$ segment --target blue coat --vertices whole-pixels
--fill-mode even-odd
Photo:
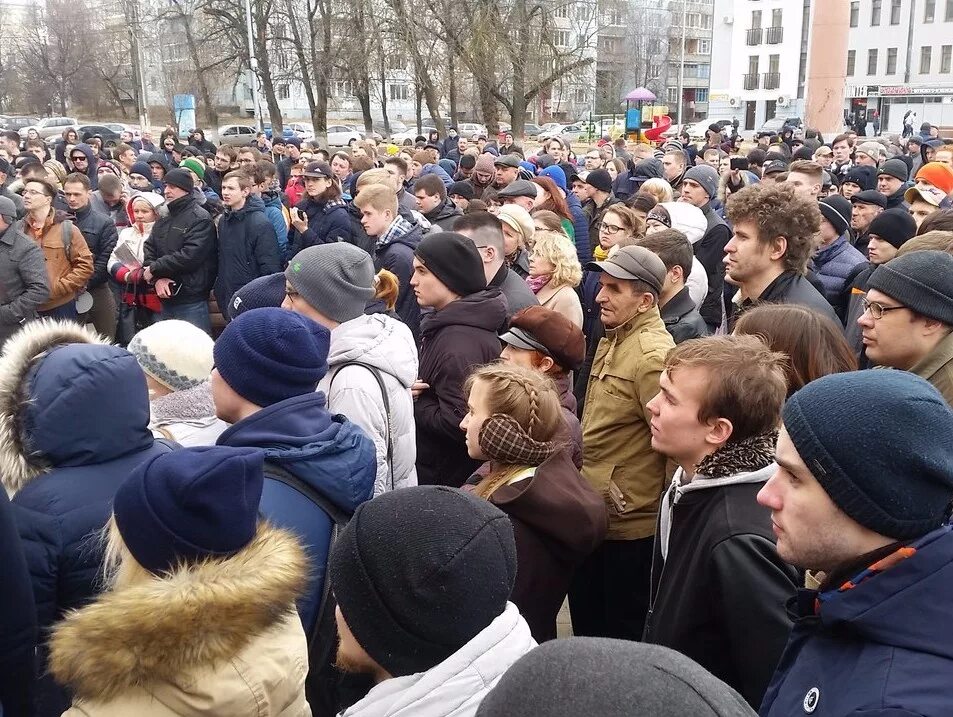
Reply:
[[[580,200],[571,192],[566,192],[567,203],[571,213],[574,232],[573,240],[575,245],[578,259],[584,269],[586,264],[592,257],[589,230],[589,220],[582,207]],[[596,242],[599,237],[595,237]]]
[[[265,205],[259,196],[249,196],[244,206],[237,211],[227,210],[218,221],[218,267],[215,285],[215,297],[224,315],[235,291],[259,277],[279,272],[282,266],[273,227],[265,213]]]
[[[91,336],[77,326],[36,322],[9,341],[5,348],[14,382],[6,385],[22,386],[31,400],[27,403],[11,402],[10,388],[0,392],[0,404],[5,412],[15,410],[20,433],[0,436],[0,466],[6,488],[17,490],[12,501],[16,523],[31,577],[41,637],[68,610],[83,605],[100,590],[101,555],[97,535],[110,517],[113,494],[134,468],[148,458],[171,450],[167,445],[155,442],[149,429],[150,411],[145,377],[135,358],[122,348],[90,344]],[[41,690],[41,715],[60,714],[69,705],[63,692],[45,680]],[[31,367],[31,359],[49,350],[36,367]]]
[[[288,241],[289,227],[285,218],[284,208],[279,193],[275,192],[266,192],[260,195],[265,207],[265,213],[272,225],[274,229],[279,250],[279,255],[283,260],[287,260],[286,254],[288,249]]]
[[[843,319],[846,310],[845,295],[846,282],[858,266],[867,264],[867,259],[850,242],[845,233],[836,240],[829,246],[817,251],[813,260],[815,275],[822,284],[824,297],[831,303],[839,317]]]
[[[349,515],[372,495],[376,476],[376,456],[374,443],[361,429],[340,415],[333,416],[327,411],[325,393],[315,392],[288,399],[263,409],[227,429],[217,440],[217,444],[238,447],[259,447],[265,450],[266,460],[273,461],[305,482]],[[266,478],[259,509],[273,524],[292,530],[300,536],[309,553],[311,573],[310,584],[298,602],[298,610],[307,634],[313,627],[323,588],[328,557],[332,522],[326,513],[294,489],[276,480]]]
[[[351,240],[351,224],[346,204],[342,202],[333,204],[316,201],[307,196],[295,206],[307,215],[308,221],[308,229],[302,233],[295,230],[289,256],[293,256],[303,249],[315,245]]]
[[[814,702],[812,717],[841,717],[852,715],[867,717],[939,717],[953,714],[953,620],[953,527],[946,525],[912,544],[916,553],[876,575],[867,569],[853,578],[853,589],[820,593],[802,589],[796,599],[799,614],[787,646],[760,708],[761,717],[788,717],[807,714],[806,703]],[[815,614],[815,596],[819,601],[819,611]]]
[[[389,242],[382,247],[376,248],[373,255],[376,272],[385,269],[395,274],[398,278],[399,288],[395,309],[400,320],[410,328],[416,343],[420,342],[420,331],[421,311],[412,287],[410,285],[410,280],[413,274],[413,260],[415,251],[422,238],[422,228],[416,223],[412,230],[406,234]]]
[[[34,651],[37,639],[36,614],[30,577],[14,520],[13,512],[5,491],[0,489],[0,585],[4,586],[0,592],[0,714],[19,715],[32,715],[36,678]]]

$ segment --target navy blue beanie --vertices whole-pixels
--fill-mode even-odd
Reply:
[[[252,309],[271,307],[275,308],[280,307],[286,296],[286,279],[283,271],[259,277],[246,284],[233,295],[227,310],[230,318],[234,319],[241,314]]]
[[[869,370],[828,375],[812,382],[795,393],[784,406],[781,421],[805,464],[836,505],[853,520],[876,533],[898,540],[915,539],[942,525],[946,520],[953,495],[953,412],[939,392],[925,380],[903,370]]]
[[[139,465],[118,489],[113,504],[115,520],[126,547],[141,566],[152,573],[159,574],[171,570],[181,563],[188,563],[211,557],[229,557],[244,548],[255,535],[262,489],[264,453],[260,449],[220,447],[182,448],[156,456]]]
[[[229,324],[215,343],[213,353],[215,368],[221,377],[236,393],[259,407],[265,407],[287,399],[313,392],[328,370],[327,358],[330,344],[330,330],[308,318],[288,310],[277,308],[260,308],[242,313]]]

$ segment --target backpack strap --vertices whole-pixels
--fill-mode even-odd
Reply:
[[[264,473],[266,477],[276,480],[294,489],[303,495],[329,515],[336,527],[343,527],[350,520],[350,515],[334,504],[325,496],[316,490],[306,482],[288,471],[273,461],[266,459]]]
[[[368,370],[377,382],[380,391],[385,412],[386,432],[386,459],[388,470],[390,489],[394,490],[393,450],[392,429],[393,423],[391,415],[388,393],[380,370],[376,367],[360,361],[349,361],[340,365],[331,377],[327,392],[329,397],[335,379],[342,369],[352,365],[362,367]]]

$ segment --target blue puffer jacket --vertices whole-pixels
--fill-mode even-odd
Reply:
[[[287,259],[289,226],[286,221],[284,208],[279,193],[270,191],[262,193],[261,198],[265,207],[265,213],[272,225],[275,231],[277,244],[279,249],[279,255],[285,262]]]
[[[953,670],[953,572],[953,529],[948,524],[911,544],[917,552],[877,574],[868,569],[853,578],[853,588],[820,593],[803,589],[796,599],[799,615],[789,641],[760,709],[761,717],[786,717],[809,714],[813,717],[841,717],[852,715],[867,717],[939,717],[953,714],[953,690],[949,687]],[[820,605],[815,615],[815,597]]]
[[[574,236],[573,240],[576,248],[577,258],[584,269],[586,264],[592,257],[589,233],[589,220],[582,207],[580,200],[571,192],[567,192],[566,197],[572,218],[574,230]],[[593,237],[592,241],[598,241],[598,237]]]
[[[422,168],[420,177],[430,174],[434,174],[439,177],[445,186],[448,187],[453,183],[453,179],[444,168],[437,164],[427,164]]]
[[[351,225],[346,203],[342,200],[337,200],[333,202],[322,202],[306,197],[295,206],[307,215],[308,221],[308,229],[302,233],[295,230],[289,256],[293,256],[303,249],[315,245],[351,240]]]
[[[845,295],[845,290],[847,279],[852,276],[859,265],[866,265],[867,261],[863,255],[855,248],[844,234],[827,247],[817,250],[813,262],[815,274],[823,286],[824,297],[830,302],[839,318],[843,319],[846,310]]]
[[[32,581],[40,638],[67,610],[81,606],[98,592],[101,556],[96,536],[110,516],[113,493],[134,468],[149,457],[171,450],[167,445],[155,442],[148,428],[150,412],[145,378],[135,358],[124,349],[99,344],[95,333],[72,323],[47,320],[30,323],[7,343],[0,367],[0,471],[5,489],[15,493],[11,502]],[[40,715],[60,715],[69,705],[68,696],[46,677],[40,684]],[[43,652],[40,648],[40,668],[43,673]],[[22,402],[21,390],[31,399]]]
[[[315,392],[285,400],[264,409],[233,425],[218,438],[217,444],[238,447],[258,447],[265,450],[266,460],[274,462],[307,483],[348,515],[372,496],[376,475],[376,454],[374,444],[361,429],[340,415],[332,416],[327,409],[324,392]],[[323,588],[329,550],[332,522],[324,511],[294,489],[276,480],[266,479],[259,509],[273,524],[292,530],[300,536],[309,553],[311,573],[310,585],[298,602],[298,609],[306,632],[310,635]]]

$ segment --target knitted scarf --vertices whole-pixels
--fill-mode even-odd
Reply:
[[[738,441],[730,441],[700,462],[696,469],[696,475],[711,479],[717,479],[755,471],[766,467],[774,461],[774,454],[779,431],[774,430]]]
[[[530,289],[536,294],[545,286],[548,284],[552,277],[551,273],[546,275],[534,276],[528,276],[525,280]]]
[[[602,248],[601,244],[597,244],[593,249],[593,259],[597,261],[605,261],[608,257],[609,250]]]

